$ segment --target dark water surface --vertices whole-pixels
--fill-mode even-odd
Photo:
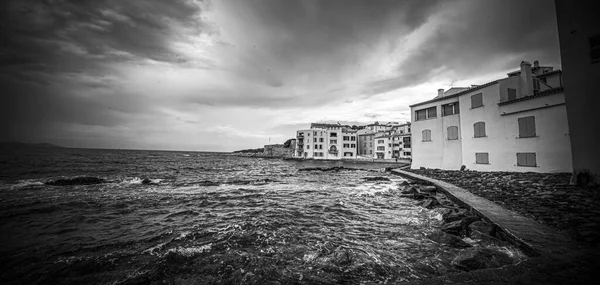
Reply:
[[[398,196],[396,190],[401,179],[380,170],[387,165],[332,162],[306,162],[236,157],[224,154],[184,152],[59,149],[55,150],[33,150],[16,153],[0,153],[0,284],[51,284],[140,284],[155,283],[192,284],[381,284],[425,278],[451,270],[447,257],[456,255],[457,250],[439,245],[423,237],[439,223],[440,215],[433,211],[414,206],[415,202]],[[106,179],[105,183],[94,185],[50,186],[42,184],[52,178],[90,176]],[[301,171],[297,169],[315,167],[343,166],[358,169],[335,172]],[[388,176],[392,181],[366,182],[363,177]],[[152,184],[141,184],[144,178],[151,178]]]

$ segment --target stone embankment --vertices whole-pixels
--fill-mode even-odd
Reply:
[[[448,171],[432,169],[420,169],[418,170],[409,170],[410,172],[450,183],[465,189],[476,195],[487,199],[504,207],[555,229],[562,231],[576,241],[592,245],[600,245],[600,187],[581,187],[569,185],[571,174],[567,173],[552,174],[534,173],[456,171]]]
[[[449,262],[454,268],[464,271],[470,271],[491,268],[496,268],[517,263],[527,257],[515,247],[506,241],[501,231],[497,231],[496,226],[483,220],[477,215],[454,203],[442,193],[438,191],[437,187],[424,182],[418,183],[409,180],[401,184],[400,191],[402,197],[413,199],[422,207],[433,210],[441,214],[444,223],[433,232],[427,235],[430,240],[450,247],[463,249]]]

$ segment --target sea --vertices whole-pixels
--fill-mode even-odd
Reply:
[[[228,153],[50,148],[32,148],[0,152],[0,284],[386,284],[425,279],[452,271],[449,261],[459,250],[435,243],[424,236],[441,224],[441,214],[418,206],[415,201],[399,196],[398,189],[403,179],[385,171],[387,164],[332,161],[302,161],[234,156]],[[77,177],[90,177],[100,183],[88,185],[56,183]]]

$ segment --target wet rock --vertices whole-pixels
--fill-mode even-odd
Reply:
[[[447,215],[443,216],[443,220],[447,223],[456,221],[460,220],[466,216],[468,212],[466,209],[459,209],[461,210],[451,212]]]
[[[400,192],[403,194],[414,194],[418,193],[418,192],[415,186],[410,186]]]
[[[467,226],[470,233],[471,232],[477,231],[484,234],[491,236],[493,236],[495,228],[496,227],[492,224],[487,222],[481,221],[476,221]]]
[[[146,178],[144,179],[143,179],[141,183],[144,185],[147,185],[152,183],[152,181],[150,179]]]
[[[474,247],[476,248],[468,248],[461,251],[457,257],[452,260],[451,264],[457,268],[464,271],[469,271],[490,268],[495,268],[514,263],[510,256],[503,252],[488,248]]]
[[[79,185],[88,185],[99,184],[105,182],[105,180],[100,178],[94,177],[77,177],[73,178],[63,178],[54,180],[50,180],[45,183],[47,185],[58,186]]]
[[[463,164],[460,169],[460,171],[464,171],[466,168],[465,164],[464,166]]]
[[[461,219],[462,220],[462,224],[465,229],[467,229],[468,226],[475,222],[479,221],[481,219],[477,216],[471,215],[472,216],[467,216]]]
[[[365,177],[361,179],[364,179],[366,181],[390,181],[390,179],[386,177],[382,177],[378,176],[376,177]]]
[[[441,230],[447,233],[455,235],[461,235],[461,234],[463,231],[462,221],[461,220],[457,220],[449,223],[444,224],[441,228]]]
[[[354,259],[354,255],[350,250],[346,249],[340,249],[335,252],[332,257],[332,262],[338,265],[345,266],[350,265]]]
[[[198,185],[203,186],[219,186],[220,184],[219,182],[215,182],[207,180],[202,181],[198,182]]]
[[[434,186],[422,186],[418,188],[418,191],[422,193],[426,193],[428,194],[437,191],[437,188]]]
[[[471,247],[471,245],[465,242],[460,238],[454,235],[451,235],[446,233],[438,230],[428,235],[427,234],[427,238],[438,243],[450,246],[450,247],[461,248],[466,248]]]
[[[429,209],[433,208],[439,204],[437,200],[433,198],[427,198],[421,205],[421,206]]]

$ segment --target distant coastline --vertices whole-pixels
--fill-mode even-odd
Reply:
[[[15,149],[36,148],[50,149],[54,148],[66,148],[64,147],[48,143],[34,143],[12,142],[0,142],[0,148],[5,149]]]

